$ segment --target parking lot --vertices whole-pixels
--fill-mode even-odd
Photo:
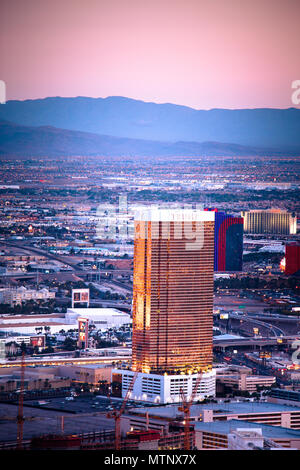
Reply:
[[[66,434],[76,434],[91,433],[105,430],[108,431],[114,429],[114,420],[107,418],[107,413],[110,403],[108,399],[104,399],[100,400],[96,398],[91,400],[81,399],[75,399],[70,401],[60,398],[47,400],[41,400],[39,405],[37,401],[24,403],[24,417],[25,419],[23,428],[24,434],[24,440],[29,440],[33,437],[45,434],[55,434],[63,432]],[[18,408],[17,404],[8,404],[0,403],[0,442],[14,442],[17,438],[17,419]],[[118,402],[117,407],[121,406]],[[45,404],[40,403],[45,402]]]
[[[69,414],[87,413],[96,412],[106,412],[112,409],[111,402],[107,397],[88,396],[86,397],[82,396],[80,397],[76,397],[56,398],[36,400],[26,400],[26,406],[36,406],[45,409],[55,410],[65,412]],[[112,399],[113,406],[118,408],[123,400],[116,399]]]
[[[45,434],[55,434],[63,432],[66,434],[82,434],[103,431],[109,431],[114,429],[114,420],[107,417],[107,413],[112,410],[112,402],[115,409],[119,409],[122,405],[123,399],[113,398],[110,402],[109,398],[98,396],[79,396],[72,399],[66,398],[56,398],[33,400],[27,400],[24,403],[24,440],[29,440],[33,437]],[[17,423],[16,419],[18,411],[18,407],[17,403],[13,404],[0,403],[0,442],[14,442],[17,438]],[[128,402],[126,406],[131,406],[138,407],[143,405],[136,402]]]

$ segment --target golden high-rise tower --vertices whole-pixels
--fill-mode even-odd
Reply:
[[[143,373],[166,374],[179,373],[194,374],[198,371],[210,371],[212,367],[213,343],[213,283],[214,261],[214,212],[189,210],[154,210],[141,213],[135,220],[133,302],[132,369]]]

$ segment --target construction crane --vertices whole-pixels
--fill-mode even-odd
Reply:
[[[113,418],[115,421],[115,448],[116,450],[120,450],[121,446],[121,437],[120,420],[123,413],[125,409],[126,404],[128,400],[134,385],[136,378],[138,374],[138,371],[135,371],[135,373],[130,383],[126,393],[125,397],[119,410],[115,408],[112,402],[110,395],[107,396],[110,398],[112,407],[113,407],[113,411],[108,413],[107,416],[109,418]]]
[[[22,354],[21,367],[21,371],[20,390],[18,407],[17,424],[17,447],[20,451],[21,450],[23,446],[23,428],[24,420],[23,411],[24,389],[25,364],[25,351],[23,350]]]
[[[202,373],[199,373],[196,380],[195,386],[189,399],[185,396],[183,389],[180,390],[180,392],[182,400],[182,406],[179,407],[178,410],[183,412],[184,414],[184,449],[186,450],[190,450],[190,408],[193,402],[195,397],[202,377]]]

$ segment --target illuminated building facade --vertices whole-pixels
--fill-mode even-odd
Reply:
[[[278,209],[272,209],[270,210],[253,210],[246,212],[242,212],[241,215],[244,220],[244,233],[261,234],[283,234],[288,235],[297,233],[297,216],[286,211]]]
[[[88,346],[88,334],[89,330],[88,328],[89,320],[86,318],[78,318],[78,348],[81,349],[86,349]]]
[[[299,276],[300,274],[300,243],[298,242],[292,242],[287,244],[286,243],[285,252],[285,275],[289,276],[293,275],[295,276]]]
[[[242,271],[243,261],[243,217],[235,217],[222,212],[215,211],[215,244],[214,267],[214,272],[225,271]]]
[[[213,283],[214,261],[214,212],[187,210],[156,210],[140,214],[135,220],[134,271],[133,290],[133,326],[132,349],[132,371],[123,371],[122,390],[127,390],[131,378],[135,370],[139,372],[133,391],[133,398],[148,401],[167,402],[180,401],[180,388],[190,396],[198,372],[202,372],[203,376],[198,389],[198,397],[214,395],[215,389],[215,374],[212,370],[213,346]]]

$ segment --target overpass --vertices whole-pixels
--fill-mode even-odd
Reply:
[[[247,316],[256,318],[260,320],[266,321],[281,322],[299,323],[300,325],[300,318],[296,316],[287,315],[273,314],[265,314],[261,313],[261,314],[252,313],[248,313]]]
[[[58,261],[63,264],[69,266],[78,271],[82,271],[82,269],[78,268],[77,264],[71,263],[64,257],[58,256],[38,248],[34,247],[33,247],[19,243],[13,243],[5,240],[0,243],[1,244],[6,245],[18,248],[22,250],[31,252],[35,254],[38,254],[47,258],[50,259]]]
[[[265,337],[257,338],[253,337],[247,338],[225,339],[216,339],[219,337],[214,337],[213,346],[214,348],[219,347],[223,348],[230,347],[237,347],[242,346],[257,347],[274,346],[280,344],[278,340],[283,342],[286,344],[292,344],[296,340],[300,338],[299,334],[292,336],[283,336],[279,338],[277,337]]]
[[[248,323],[256,325],[264,328],[270,331],[274,336],[278,336],[285,335],[284,331],[278,327],[261,320],[259,320],[256,318],[252,318],[252,316],[246,315],[242,316],[238,314],[233,313],[229,315],[229,318],[235,319],[240,321],[241,319],[244,323]]]
[[[267,331],[269,331],[272,336],[287,336],[290,334],[297,334],[300,327],[300,320],[296,317],[286,317],[282,315],[269,315],[232,312],[233,313],[228,313],[228,320],[219,318],[219,314],[215,314],[216,324],[227,325],[223,322],[229,322],[238,325],[238,330],[250,332],[249,328],[258,327],[262,331],[264,336],[268,335]]]
[[[68,273],[69,272],[76,275],[83,276],[98,276],[104,273],[109,273],[114,275],[125,274],[129,275],[133,273],[133,269],[111,269],[103,268],[103,270],[86,270],[80,267],[76,264],[69,261],[67,257],[58,256],[41,249],[21,244],[13,243],[5,241],[1,241],[0,244],[8,245],[14,247],[37,254],[46,258],[57,261],[68,266],[72,268],[72,271],[59,271],[60,273],[64,272]],[[6,277],[21,278],[31,277],[37,273],[35,272],[33,273],[23,273],[7,274],[1,275]],[[55,275],[56,273],[52,273]]]
[[[295,323],[299,322],[300,324],[300,314],[299,316],[295,315],[291,315],[273,314],[267,313],[241,312],[220,312],[223,313],[228,314],[229,317],[244,319],[248,317],[252,317],[259,320],[265,321],[288,322]],[[221,314],[217,313],[214,313],[214,316],[218,316]]]

